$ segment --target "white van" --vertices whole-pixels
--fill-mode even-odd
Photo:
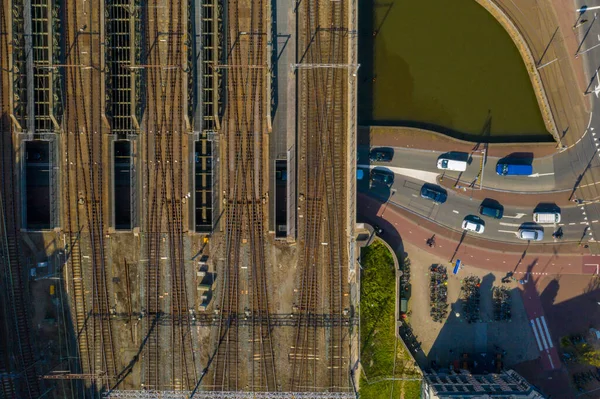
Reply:
[[[558,212],[535,212],[533,215],[533,221],[540,224],[550,224],[559,223],[561,220],[561,214]]]
[[[437,167],[438,169],[454,171],[459,171],[463,172],[466,170],[467,166],[468,165],[466,161],[453,160],[445,158],[440,158],[437,163]]]

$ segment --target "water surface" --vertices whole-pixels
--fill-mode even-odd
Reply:
[[[515,45],[505,30],[487,11],[473,0],[359,0],[360,35],[359,54],[361,65],[359,72],[359,122],[363,125],[404,125],[431,128],[463,139],[488,142],[532,141],[551,141],[552,137],[546,130],[525,65]]]

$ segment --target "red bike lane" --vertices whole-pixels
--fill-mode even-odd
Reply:
[[[600,257],[585,254],[585,250],[582,246],[578,253],[575,245],[570,245],[567,252],[567,244],[543,247],[511,244],[488,240],[465,238],[463,234],[438,225],[419,216],[410,217],[409,212],[389,202],[385,203],[359,192],[359,219],[382,227],[389,234],[398,235],[400,240],[413,244],[432,254],[448,260],[448,264],[460,259],[463,267],[473,266],[491,271],[512,272],[521,277],[526,275],[535,276],[558,274],[594,274],[600,266]],[[434,237],[435,244],[431,247],[427,245],[427,240]],[[394,228],[395,232],[389,230]]]

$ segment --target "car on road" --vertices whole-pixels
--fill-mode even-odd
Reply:
[[[370,161],[381,162],[389,162],[392,160],[393,156],[393,149],[389,148],[374,148],[369,152],[369,157]]]
[[[551,224],[560,223],[561,219],[561,215],[560,212],[553,211],[555,212],[534,212],[533,217],[533,221],[540,224]]]
[[[490,205],[485,205],[481,204],[479,209],[479,213],[484,216],[491,217],[497,219],[502,219],[503,215],[503,209],[500,207],[498,207]]]
[[[465,217],[462,223],[462,229],[480,234],[482,234],[483,233],[485,228],[483,220],[478,217],[474,215],[467,215],[469,216]]]
[[[518,229],[518,237],[523,240],[534,241],[542,241],[544,237],[544,233],[543,230],[526,227]]]
[[[447,192],[442,188],[436,185],[427,183],[422,186],[420,193],[420,197],[431,200],[436,203],[444,203],[447,199]]]
[[[372,169],[370,176],[371,185],[376,183],[385,185],[389,187],[393,184],[394,178],[394,174],[390,171],[378,169]]]
[[[528,176],[533,173],[533,169],[532,165],[528,164],[512,164],[508,163],[498,162],[496,166],[496,173],[501,176],[517,175],[522,176]]]
[[[445,158],[439,158],[437,162],[437,168],[443,170],[458,171],[462,172],[466,171],[468,163],[465,161],[456,160]]]

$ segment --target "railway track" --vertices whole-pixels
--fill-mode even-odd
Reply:
[[[84,71],[80,68],[68,68],[67,73],[68,94],[65,111],[67,132],[65,139],[66,164],[65,171],[65,182],[67,186],[65,193],[69,245],[70,255],[68,260],[72,279],[74,307],[74,322],[78,332],[79,355],[82,369],[88,374],[105,374],[108,378],[95,388],[101,390],[110,388],[108,381],[117,374],[117,370],[111,321],[109,316],[98,318],[89,322],[86,313],[88,309],[103,314],[110,314],[109,292],[106,267],[103,187],[105,183],[103,172],[103,132],[96,130],[101,126],[99,106],[94,106],[95,95],[100,91],[102,75],[99,71],[92,69]],[[82,8],[67,4],[65,14],[67,18],[67,39],[69,51],[66,56],[66,64],[81,65],[85,63],[94,63],[93,54],[101,49],[94,49],[92,44],[85,48],[81,48],[79,30]],[[86,281],[86,268],[82,261],[81,246],[84,239],[91,249],[90,257],[90,272],[91,281]],[[84,15],[99,16],[103,11],[100,4],[87,3]],[[91,16],[86,28],[93,32],[97,27],[93,25]],[[81,53],[90,54],[86,59],[82,59]],[[91,291],[91,298],[85,296],[85,291]]]
[[[313,317],[322,301],[332,317],[341,317],[345,307],[345,288],[347,257],[344,230],[344,218],[346,194],[345,173],[346,164],[345,137],[345,93],[347,82],[347,69],[329,68],[299,69],[300,115],[301,126],[299,134],[302,146],[303,173],[300,178],[303,207],[301,238],[298,314],[299,321],[294,346],[290,355],[292,363],[292,390],[310,390],[322,383],[332,390],[344,390],[348,388],[346,359],[347,335],[347,326],[331,326],[327,332],[327,374],[321,371],[324,367],[320,357],[321,347],[326,343],[319,341]],[[343,64],[345,53],[344,17],[346,10],[345,2],[330,2],[324,3],[314,0],[300,5],[302,30],[300,34],[303,40],[299,50],[304,51],[303,62],[310,64]],[[320,286],[318,279],[321,275],[326,277],[326,286]],[[328,290],[326,294],[320,292],[324,287]]]
[[[184,58],[183,43],[184,37],[178,33],[183,31],[183,16],[187,9],[184,1],[174,1],[169,4],[167,26],[160,26],[161,20],[157,6],[148,4],[145,12],[153,14],[152,22],[147,24],[148,60],[152,67],[148,74],[150,90],[148,120],[149,131],[145,136],[147,165],[146,174],[149,203],[146,221],[148,264],[146,275],[146,311],[157,316],[147,322],[147,337],[145,363],[146,386],[157,389],[166,384],[176,389],[192,389],[198,379],[191,329],[191,319],[185,272],[183,201],[184,195],[185,166],[183,160],[183,145],[185,130],[182,122],[184,118],[183,101],[184,92],[182,67]],[[165,336],[156,320],[164,310],[159,298],[162,288],[169,284],[170,313],[178,316],[171,320],[169,336]],[[170,381],[160,377],[166,374],[160,366],[163,357],[160,351],[169,351],[170,357]],[[162,284],[163,274],[161,259],[165,254],[168,260],[170,281]],[[161,50],[158,37],[165,28],[168,33],[166,52]],[[165,232],[168,239],[166,251],[161,248],[162,236]],[[162,335],[171,342],[169,350],[162,344]],[[165,61],[169,68],[158,67]]]
[[[223,284],[219,306],[221,317],[218,332],[218,345],[215,360],[213,382],[214,389],[237,390],[246,385],[253,391],[277,391],[277,381],[274,357],[265,254],[265,210],[267,202],[263,177],[265,158],[263,137],[266,132],[265,110],[266,84],[265,68],[267,61],[266,30],[265,18],[268,13],[268,4],[265,0],[251,1],[229,0],[227,4],[228,28],[228,75],[225,137],[226,147],[224,164],[230,166],[224,177],[227,189],[226,199],[225,246],[226,257]],[[247,334],[251,343],[252,355],[247,375],[243,369],[241,338]],[[250,284],[248,303],[240,297],[240,267],[248,270]],[[252,320],[249,330],[242,329],[237,316],[243,305],[246,317]]]
[[[266,92],[266,77],[263,70],[258,68],[253,68],[248,71],[250,82],[250,103],[245,126],[248,130],[247,152],[254,155],[248,159],[247,169],[249,173],[246,190],[251,192],[249,196],[251,200],[248,212],[248,224],[250,248],[252,248],[251,280],[252,284],[252,317],[261,319],[261,323],[252,323],[252,336],[254,363],[252,381],[253,391],[273,391],[277,389],[277,378],[275,368],[273,342],[271,331],[269,299],[267,281],[265,250],[265,201],[263,174],[264,144],[263,140],[264,124],[262,117],[265,113],[264,107]],[[250,23],[250,32],[254,33],[248,46],[249,48],[247,64],[255,66],[266,65],[267,59],[266,45],[265,12],[267,4],[264,0],[252,1]]]
[[[144,386],[150,389],[161,389],[160,368],[161,358],[160,341],[160,329],[155,320],[162,312],[160,297],[163,287],[161,283],[161,239],[162,234],[161,223],[163,216],[163,207],[159,202],[159,176],[161,165],[158,161],[162,157],[161,145],[155,146],[156,137],[162,128],[159,124],[163,121],[159,116],[159,107],[161,95],[160,89],[161,85],[159,70],[151,69],[147,75],[149,82],[148,86],[152,91],[148,96],[148,126],[152,127],[155,132],[149,130],[144,136],[146,155],[146,184],[148,203],[146,220],[146,243],[148,263],[146,270],[146,311],[157,316],[146,321],[146,338],[144,362],[145,374]],[[146,24],[146,42],[149,49],[153,49],[158,40],[159,26],[158,8],[147,1],[145,11],[146,17],[152,15],[152,20]],[[158,45],[153,51],[147,53],[147,64],[160,62],[158,51]]]
[[[232,79],[227,86],[227,107],[225,113],[225,118],[227,122],[234,116],[236,122],[235,127],[226,131],[226,152],[224,163],[227,167],[225,178],[227,194],[227,205],[225,209],[225,247],[226,261],[224,266],[223,283],[219,305],[220,319],[217,335],[218,340],[213,371],[213,387],[217,390],[238,391],[242,385],[239,378],[240,360],[239,335],[239,327],[232,315],[237,314],[239,310],[239,275],[240,251],[242,232],[242,203],[239,199],[240,185],[241,181],[243,157],[241,142],[242,133],[239,115],[237,89],[234,80],[238,71],[232,68],[231,73]],[[239,31],[238,6],[238,1],[232,0],[226,2],[227,6],[226,12],[229,20],[226,48],[232,48],[232,52],[236,53],[235,62],[240,62],[239,49],[232,47],[235,43]],[[228,62],[232,62],[233,54],[228,57]],[[230,75],[226,70],[228,80]]]
[[[8,115],[10,105],[8,85],[10,81],[8,72],[12,66],[8,66],[9,54],[8,20],[10,16],[7,3],[2,3],[0,9],[0,67],[0,148],[2,159],[0,163],[0,235],[2,239],[0,243],[0,257],[2,296],[0,301],[4,303],[1,320],[6,325],[1,329],[8,334],[2,345],[2,353],[0,359],[0,372],[4,373],[0,379],[0,395],[9,398],[17,396],[36,399],[41,393],[39,381],[36,374],[35,358],[30,337],[28,310],[25,304],[25,285],[23,279],[23,268],[20,257],[21,251],[20,246],[18,208],[17,202],[19,197],[13,183],[15,159],[12,127]],[[12,372],[16,375],[22,373],[20,378],[11,377]]]

